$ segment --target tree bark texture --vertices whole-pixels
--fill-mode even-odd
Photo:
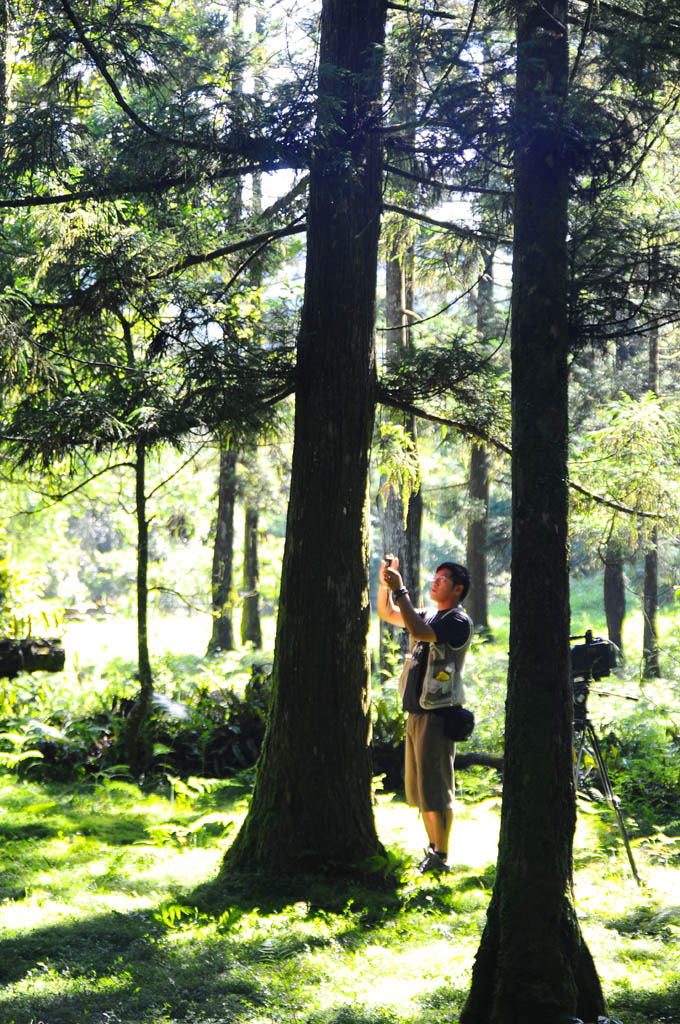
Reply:
[[[470,592],[466,599],[466,609],[471,617],[477,632],[482,632],[492,641],[488,618],[488,530],[489,496],[488,456],[485,445],[474,443],[471,450],[469,473],[468,495],[474,504],[467,528],[466,564],[471,576]],[[476,320],[479,337],[484,341],[494,336],[493,281],[493,252],[485,252],[484,269],[477,288],[476,305]]]
[[[262,648],[262,635],[259,608],[258,530],[259,516],[258,509],[247,505],[245,512],[244,544],[243,585],[243,599],[241,625],[241,640],[244,645],[252,643],[256,650]]]
[[[489,497],[488,460],[486,448],[483,444],[473,443],[471,450],[468,483],[468,494],[475,504],[467,526],[466,564],[471,577],[470,591],[466,599],[466,609],[471,617],[477,632],[483,632],[490,638],[488,615],[488,507]]]
[[[614,643],[623,656],[623,626],[626,610],[626,602],[622,552],[617,546],[609,544],[605,558],[604,581],[604,604],[609,640]]]
[[[658,531],[656,527],[651,532],[649,546],[645,556],[643,608],[644,619],[643,632],[643,675],[645,679],[659,678],[661,674],[659,659],[658,630],[657,625],[658,601]],[[659,383],[658,327],[651,330],[649,342],[648,381],[649,389],[654,395],[658,395]]]
[[[236,499],[236,473],[237,453],[234,449],[221,446],[220,451],[216,531],[213,552],[212,577],[212,603],[213,623],[211,636],[208,647],[208,653],[233,650],[234,644],[232,618],[232,579],[234,536],[234,511]]]
[[[568,171],[563,146],[562,121],[568,73],[566,0],[517,2],[517,67],[515,100],[514,237],[512,316],[512,504],[513,514],[510,657],[506,711],[503,802],[496,883],[475,965],[471,989],[461,1019],[462,1024],[564,1024],[572,1016],[593,1022],[603,1010],[603,999],[595,968],[579,929],[571,894],[573,837],[575,822],[569,635],[569,599],[567,549],[568,336],[567,331],[567,213]]]
[[[655,527],[651,533],[649,546],[645,555],[643,609],[644,620],[643,629],[643,679],[659,678],[661,674],[659,659],[658,631],[657,624],[658,602],[658,532]]]
[[[224,861],[223,870],[259,870],[291,875],[305,869],[342,874],[356,871],[359,863],[380,851],[371,805],[370,682],[367,636],[370,613],[367,566],[367,476],[374,415],[375,375],[374,316],[381,194],[381,156],[379,139],[385,11],[384,0],[325,0],[322,5],[316,128],[310,175],[305,292],[298,346],[295,434],[286,540],[282,571],[271,708],[249,815]]]
[[[8,109],[7,53],[9,28],[8,17],[8,9],[6,0],[0,0],[0,130],[0,161],[4,164],[6,154],[5,133]]]

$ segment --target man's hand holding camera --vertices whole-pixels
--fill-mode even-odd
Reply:
[[[386,554],[381,565],[380,575],[381,585],[378,596],[378,614],[385,621],[400,628],[408,629],[413,640],[430,642],[436,639],[436,635],[414,608],[410,601],[408,591],[404,586],[402,577],[398,570],[399,562],[398,558],[391,554]]]
[[[385,556],[381,565],[381,581],[392,592],[393,596],[398,590],[404,590],[403,580],[398,570],[399,561],[397,557],[389,554]]]

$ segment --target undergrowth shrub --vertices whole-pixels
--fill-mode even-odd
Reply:
[[[154,661],[154,709],[149,725],[154,754],[153,775],[159,775],[170,769],[182,775],[198,774],[218,777],[254,765],[263,739],[270,696],[270,662],[248,653],[237,661],[226,661],[176,658],[172,656]],[[66,682],[64,674],[47,678],[42,673],[12,681],[20,697],[4,707],[12,712],[0,718],[0,762],[6,767],[41,778],[62,778],[117,769],[124,771],[123,733],[125,718],[134,701],[137,689],[133,665],[114,661],[102,672],[100,692],[79,701]]]
[[[677,733],[668,719],[642,707],[610,724],[601,739],[604,760],[615,791],[628,811],[640,819],[656,819],[675,814],[680,800],[680,749]]]

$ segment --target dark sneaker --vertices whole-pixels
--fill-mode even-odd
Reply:
[[[418,870],[422,873],[431,872],[443,872],[447,873],[451,870],[448,864],[432,849],[426,849],[425,856],[418,866]]]

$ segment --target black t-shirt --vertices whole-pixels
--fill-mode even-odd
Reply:
[[[438,643],[446,643],[455,649],[463,647],[469,639],[472,629],[472,622],[462,607],[458,606],[442,611],[424,611],[418,612],[434,632]],[[431,713],[424,710],[419,703],[423,680],[429,656],[430,642],[417,640],[411,652],[411,664],[403,697],[403,709],[409,713]]]

